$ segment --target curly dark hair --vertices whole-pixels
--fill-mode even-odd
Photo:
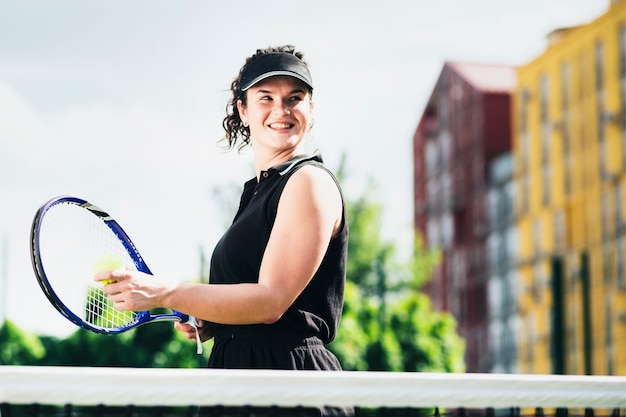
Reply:
[[[284,45],[280,46],[275,46],[256,50],[255,54],[247,58],[244,65],[241,68],[237,77],[232,81],[230,89],[233,95],[226,106],[226,116],[223,120],[222,125],[225,131],[225,136],[219,141],[224,143],[225,149],[230,150],[236,147],[240,151],[250,144],[250,133],[249,128],[244,126],[240,117],[237,107],[237,101],[242,100],[243,105],[246,105],[246,94],[240,90],[240,82],[242,74],[246,66],[262,55],[269,53],[284,52],[292,54],[298,58],[306,65],[308,64],[303,57],[303,53],[296,50],[294,46],[290,45]],[[312,95],[312,90],[308,92]]]

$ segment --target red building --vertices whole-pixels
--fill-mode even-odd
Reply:
[[[443,261],[424,290],[431,298],[434,308],[452,313],[457,320],[459,333],[466,341],[466,363],[468,372],[489,372],[489,358],[488,271],[486,257],[486,244],[487,222],[486,204],[489,179],[489,165],[498,155],[511,150],[511,95],[515,87],[515,68],[507,66],[446,62],[425,108],[413,138],[414,166],[414,225],[421,232],[429,246],[442,248]]]

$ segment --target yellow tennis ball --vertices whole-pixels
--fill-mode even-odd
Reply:
[[[116,255],[112,254],[107,254],[100,257],[96,259],[93,269],[95,275],[96,274],[102,271],[106,271],[123,269],[125,268],[125,264],[124,260],[120,257]],[[104,285],[116,282],[115,280],[104,280],[100,282]]]

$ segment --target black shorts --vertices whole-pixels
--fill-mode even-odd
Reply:
[[[209,360],[208,368],[229,369],[266,369],[289,370],[322,370],[341,371],[341,366],[335,355],[327,349],[322,341],[316,337],[300,337],[290,335],[271,326],[255,325],[253,326],[225,326],[219,329],[214,338],[214,345]]]
[[[257,369],[338,371],[342,370],[339,362],[335,355],[325,347],[324,343],[318,337],[296,337],[277,330],[273,326],[257,325],[250,326],[220,326],[215,335],[213,348],[209,360],[208,367],[216,369]],[[351,408],[304,408],[290,409],[274,407],[230,407],[207,409],[200,413],[201,416],[312,416],[352,416],[355,411]]]

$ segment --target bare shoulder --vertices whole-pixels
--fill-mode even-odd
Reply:
[[[311,165],[307,165],[302,167],[289,178],[278,203],[278,213],[277,218],[286,225],[297,223],[300,234],[304,228],[309,228],[312,235],[326,234],[329,238],[338,232],[342,223],[343,215],[343,203],[338,186],[331,174],[323,168]],[[289,230],[297,230],[290,226]]]
[[[321,196],[332,199],[336,198],[341,199],[338,185],[330,172],[323,168],[313,165],[305,165],[296,171],[288,181],[286,188],[295,189],[305,193],[307,190],[313,195]]]
[[[306,219],[307,224],[312,225],[317,224],[329,231],[334,235],[339,229],[342,222],[343,204],[342,197],[338,185],[331,174],[323,168],[311,165],[305,165],[293,174],[286,184],[279,206],[279,210],[283,208],[287,216],[293,216],[299,220]]]

